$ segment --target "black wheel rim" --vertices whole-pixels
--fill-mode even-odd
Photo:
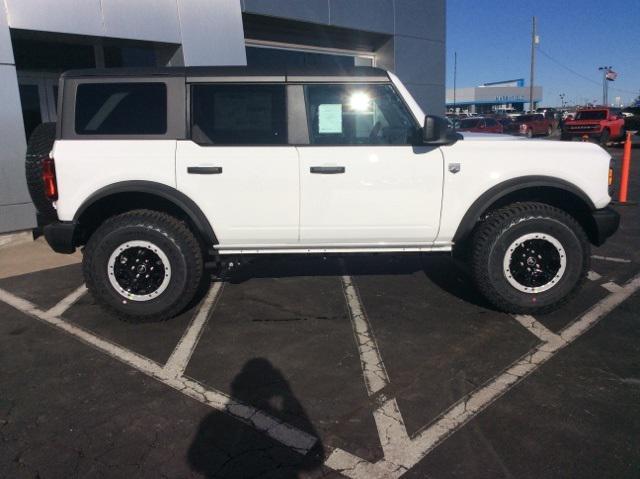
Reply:
[[[514,279],[524,286],[534,288],[542,286],[550,282],[557,274],[560,269],[560,255],[557,249],[550,243],[544,240],[538,239],[528,240],[519,245],[513,253],[510,265],[510,269]]]
[[[132,247],[125,250],[116,256],[113,268],[113,272],[115,279],[122,289],[133,295],[140,296],[148,295],[159,289],[163,282],[165,277],[165,266],[159,256],[148,248],[140,247]]]
[[[540,293],[551,288],[561,280],[566,270],[566,254],[563,246],[558,240],[550,235],[542,233],[530,233],[520,237],[512,243],[505,253],[503,264],[505,277],[510,284],[519,291],[526,293]]]

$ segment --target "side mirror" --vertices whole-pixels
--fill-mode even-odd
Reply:
[[[423,143],[429,145],[449,145],[454,143],[461,138],[459,134],[453,131],[448,127],[449,125],[446,119],[442,117],[431,115],[426,115],[423,130]]]

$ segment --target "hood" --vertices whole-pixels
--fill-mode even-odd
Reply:
[[[463,131],[459,132],[463,137],[464,140],[475,141],[526,141],[525,137],[520,137],[509,135],[501,134],[481,133],[467,132]]]

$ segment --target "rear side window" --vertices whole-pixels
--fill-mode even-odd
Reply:
[[[204,84],[191,86],[192,139],[199,144],[217,145],[278,145],[287,143],[285,89],[284,85],[228,85]]]
[[[167,91],[165,83],[155,82],[151,83],[131,82],[129,83],[90,83],[80,84],[77,88],[75,118],[75,130],[78,135],[161,135],[167,132]]]

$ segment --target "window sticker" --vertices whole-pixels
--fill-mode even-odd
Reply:
[[[321,134],[342,134],[342,104],[322,104],[318,106],[318,132]]]

